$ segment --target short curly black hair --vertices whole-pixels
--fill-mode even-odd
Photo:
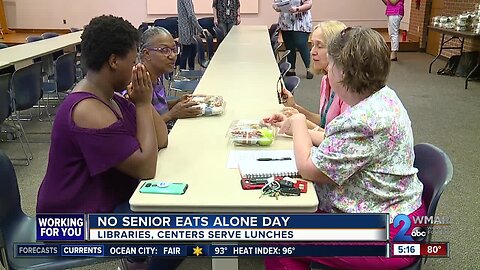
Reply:
[[[122,57],[126,56],[131,49],[138,45],[139,41],[139,34],[137,29],[129,22],[120,17],[116,17],[111,15],[103,15],[94,18],[89,22],[81,36],[82,65],[90,70],[99,71],[112,54],[114,54]]]

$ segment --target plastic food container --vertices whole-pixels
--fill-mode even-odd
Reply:
[[[224,101],[222,96],[204,95],[194,95],[191,100],[200,103],[197,106],[201,107],[202,111],[202,115],[206,116],[221,115],[225,110],[226,102]]]
[[[235,145],[256,146],[267,146],[271,145],[274,141],[277,133],[277,128],[269,124],[267,124],[257,120],[234,120],[231,124],[228,131],[227,135],[230,139]]]

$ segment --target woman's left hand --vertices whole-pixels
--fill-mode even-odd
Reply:
[[[298,7],[292,7],[289,9],[290,13],[297,13],[298,11]]]

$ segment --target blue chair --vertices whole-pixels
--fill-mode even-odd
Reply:
[[[414,145],[415,158],[414,165],[418,170],[417,176],[423,184],[423,189],[422,198],[427,208],[427,216],[435,216],[437,205],[442,194],[446,187],[453,177],[453,166],[451,161],[444,151],[431,144],[425,143]],[[427,259],[423,260],[420,256],[412,265],[402,269],[405,270],[421,270],[422,262],[425,263]],[[311,265],[312,269],[327,269],[323,265],[312,263]],[[423,242],[426,243],[431,243],[431,234],[428,235]]]
[[[300,82],[300,78],[297,76],[287,76],[283,78],[285,87],[288,91],[289,90],[293,95],[296,88],[297,88]]]
[[[202,18],[198,19],[198,21],[201,27],[204,29],[208,30],[211,33],[209,34],[215,35],[215,34],[214,30],[213,30],[215,26],[214,21],[214,17],[204,17],[206,18]]]
[[[217,42],[217,48],[224,39],[225,37],[225,35],[223,31],[220,27],[215,26],[213,29],[214,31]]]
[[[203,41],[201,37],[197,35],[195,37],[194,35],[195,42],[196,40],[197,58],[198,62],[201,67],[206,68],[208,67],[209,61],[205,56],[205,49],[203,45]]]
[[[26,38],[26,42],[29,43],[39,41],[44,39],[40,36],[27,36]]]
[[[3,43],[0,43],[0,49],[3,49],[8,47],[9,46]]]
[[[29,160],[33,159],[33,155],[23,126],[20,121],[20,111],[30,109],[37,105],[42,96],[42,62],[38,62],[19,69],[14,72],[11,79],[11,87],[10,85],[11,92],[13,113],[16,115],[16,122],[21,132],[25,139],[30,155],[26,161],[27,165],[29,164]]]
[[[278,63],[280,64],[286,62],[287,60],[288,55],[292,52],[290,50],[286,50],[283,54],[283,55],[279,57]]]
[[[24,160],[28,161],[23,165],[29,165],[29,157],[26,151],[23,143],[22,134],[16,126],[12,125],[6,125],[5,120],[9,119],[12,113],[12,100],[10,92],[10,83],[12,74],[4,74],[0,76],[0,132],[6,133],[8,140],[13,140],[19,138],[21,145],[21,147],[25,155],[25,159],[15,159],[18,160]]]
[[[199,80],[173,80],[170,85],[169,88],[170,90],[174,90],[175,92],[175,97],[178,92],[190,93],[193,93],[195,90],[199,82]]]
[[[154,22],[154,26],[165,28],[166,30],[170,32],[170,33],[174,38],[178,38],[178,19],[172,18],[168,19],[156,19]]]
[[[76,58],[76,52],[71,52],[61,56],[55,61],[54,66],[54,81],[45,82],[43,83],[42,90],[44,97],[52,94],[56,94],[58,101],[60,98],[59,93],[64,93],[71,89],[74,85],[76,81],[76,64],[75,66]],[[48,114],[49,98],[47,98],[46,108]]]
[[[284,62],[280,64],[279,65],[279,69],[282,77],[285,77],[286,73],[290,70],[291,66],[292,65],[288,62]]]
[[[270,38],[274,37],[275,35],[278,36],[279,30],[278,24],[276,23],[275,23],[270,26],[268,32],[269,30],[269,34]]]
[[[22,210],[20,196],[16,174],[13,165],[7,156],[0,150],[0,175],[2,175],[0,182],[0,249],[2,252],[2,264],[7,270],[12,269],[63,269],[83,266],[106,261],[105,259],[95,258],[63,258],[59,257],[43,258],[27,258],[15,257],[14,243],[36,243],[36,223],[35,219],[26,215]]]

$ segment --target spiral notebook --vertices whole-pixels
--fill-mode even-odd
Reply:
[[[294,159],[288,160],[282,160],[262,161],[252,160],[239,162],[238,166],[242,178],[258,178],[276,176],[284,176],[295,177],[300,176]]]

